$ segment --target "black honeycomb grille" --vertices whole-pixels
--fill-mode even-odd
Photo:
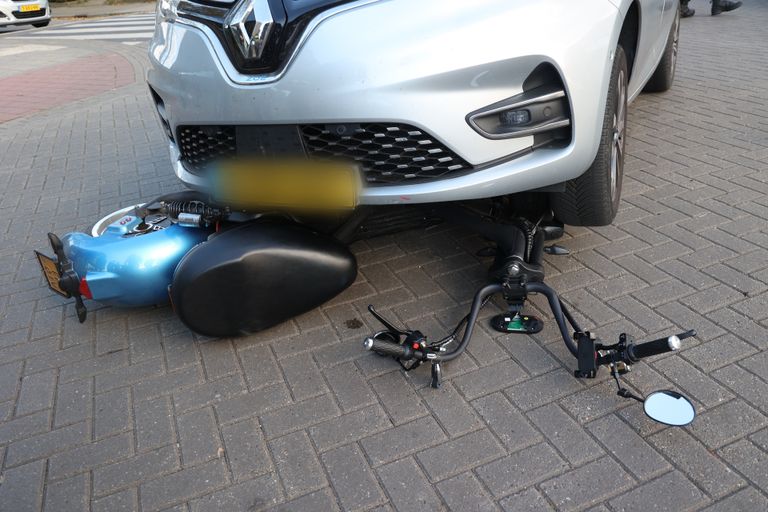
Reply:
[[[394,184],[412,181],[427,181],[441,178],[472,170],[472,166],[444,145],[422,130],[409,125],[384,123],[366,123],[362,124],[316,124],[299,126],[296,135],[296,147],[304,147],[307,157],[327,160],[331,159],[356,162],[360,167],[366,182],[372,184]],[[274,147],[277,139],[285,136],[285,126],[261,126],[255,131],[233,126],[183,126],[178,129],[178,140],[182,163],[187,170],[195,174],[202,174],[210,164],[218,160],[253,153],[254,148]],[[239,141],[237,136],[249,133],[258,133],[255,141],[253,135]],[[268,156],[276,155],[271,151]]]
[[[181,126],[178,131],[178,139],[183,165],[190,173],[199,174],[206,170],[207,166],[217,160],[234,157],[237,153],[236,145],[235,126]]]
[[[314,157],[353,160],[359,164],[368,183],[390,184],[413,180],[426,180],[437,179],[471,169],[471,165],[424,131],[409,125],[382,123],[366,123],[351,125],[344,124],[330,125],[308,125],[300,126],[305,145],[310,156]]]

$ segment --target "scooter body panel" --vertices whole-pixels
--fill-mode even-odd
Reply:
[[[183,256],[198,244],[206,240],[211,233],[209,230],[172,224],[164,228],[140,234],[135,231],[141,221],[138,217],[127,215],[109,225],[98,238],[78,232],[68,234],[62,237],[65,253],[72,262],[78,275],[85,280],[94,300],[113,306],[133,307],[167,303],[169,298],[167,289],[177,265]]]

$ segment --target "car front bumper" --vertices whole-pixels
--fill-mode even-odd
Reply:
[[[39,23],[51,19],[49,3],[45,2],[26,1],[22,2],[0,1],[0,27],[6,26],[26,24]],[[27,5],[36,5],[41,8],[36,11],[20,13],[21,7]]]
[[[364,0],[333,9],[315,19],[287,65],[276,74],[264,76],[242,75],[232,66],[221,43],[207,27],[185,20],[158,23],[150,48],[151,69],[147,78],[161,107],[161,116],[173,136],[181,125],[287,125],[378,122],[407,124],[425,131],[474,167],[474,171],[440,179],[384,185],[364,185],[360,198],[361,204],[386,204],[452,201],[497,196],[545,187],[575,178],[588,168],[597,151],[617,23],[617,9],[606,0],[585,0],[574,7],[570,1],[536,3],[510,0],[485,2],[497,15],[471,5],[453,8],[441,18],[441,0],[394,0],[383,2]],[[532,149],[533,136],[498,140],[487,139],[472,129],[465,119],[470,112],[523,92],[524,79],[543,61],[558,69],[567,90],[573,124],[570,145],[557,149]],[[170,153],[177,177],[193,188],[206,188],[206,180],[184,168],[176,141],[170,140]],[[551,26],[544,32],[534,23],[516,23],[516,20],[547,19]],[[549,11],[555,3],[564,11],[554,19]]]

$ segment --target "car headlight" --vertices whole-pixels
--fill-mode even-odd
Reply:
[[[174,21],[177,17],[177,7],[181,0],[158,0],[157,9],[157,13],[159,20],[166,21]]]

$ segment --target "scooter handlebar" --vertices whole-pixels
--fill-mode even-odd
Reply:
[[[380,340],[369,337],[364,340],[363,345],[365,349],[379,353],[379,354],[391,356],[398,358],[406,358],[408,352],[410,348],[393,342]]]
[[[682,340],[696,335],[696,330],[690,330],[680,334],[662,338],[648,342],[639,344],[632,344],[627,347],[627,354],[632,362],[636,362],[643,358],[652,356],[672,351],[676,351],[680,349]]]

